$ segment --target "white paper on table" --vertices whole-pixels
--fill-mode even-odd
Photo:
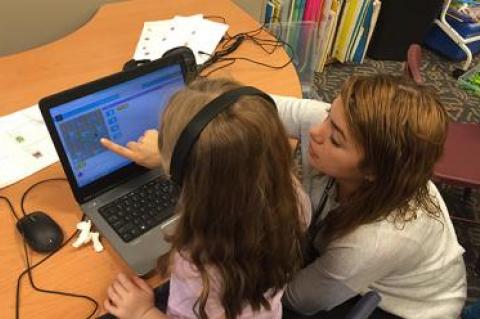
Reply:
[[[0,118],[0,188],[5,187],[33,174],[38,171],[58,161],[58,157],[51,139],[40,112],[37,104],[25,109]]]
[[[135,52],[134,59],[138,60],[143,59],[148,59],[152,60],[160,58],[165,52],[174,47],[183,46],[187,43],[192,31],[195,30],[197,24],[202,21],[203,15],[199,14],[189,17],[176,16],[172,19],[156,21],[149,21],[144,23],[144,26]]]
[[[152,60],[160,58],[162,55],[161,42],[156,39],[162,39],[162,35],[163,31],[169,24],[169,19],[164,21],[152,22],[145,22],[142,31],[139,41],[137,45],[134,57],[135,60],[148,59]]]
[[[222,38],[228,28],[228,25],[203,19],[203,15],[198,14],[189,17],[177,16],[169,20],[153,21],[145,22],[141,35],[134,54],[134,59],[138,60],[143,59],[148,59],[152,60],[160,58],[166,51],[179,46],[187,46],[193,50],[197,64],[202,64],[209,58]],[[199,51],[205,52],[209,54],[200,54]]]
[[[228,25],[204,19],[200,25],[199,23],[195,36],[192,36],[189,41],[187,46],[191,48],[194,53],[196,60],[197,64],[202,64],[209,59],[211,54],[215,51],[215,49],[228,29],[229,27]],[[205,52],[209,54],[202,54],[199,52]]]

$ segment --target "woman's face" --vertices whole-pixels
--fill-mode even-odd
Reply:
[[[324,121],[314,126],[310,130],[309,161],[311,166],[322,173],[335,178],[339,181],[361,182],[365,174],[360,171],[359,165],[363,157],[363,152],[362,147],[358,145],[351,135],[346,122],[343,103],[339,96],[333,102],[328,116]]]

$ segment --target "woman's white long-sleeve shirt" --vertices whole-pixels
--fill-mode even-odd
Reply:
[[[429,189],[440,205],[441,223],[418,210],[418,218],[401,228],[389,221],[385,220],[361,226],[350,234],[331,243],[323,254],[296,275],[293,281],[288,284],[283,300],[288,307],[305,314],[311,314],[323,310],[328,310],[358,294],[363,294],[372,289],[376,290],[382,298],[379,308],[404,318],[441,319],[458,318],[466,297],[466,273],[462,255],[464,250],[459,244],[444,202],[434,184],[429,182]],[[316,211],[321,195],[325,189],[327,177],[319,175],[308,163],[309,130],[311,126],[324,120],[329,104],[317,101],[273,96],[277,104],[280,116],[285,125],[290,136],[300,140],[302,172],[302,183],[306,191],[310,195],[313,211]],[[322,215],[326,216],[335,205],[335,187],[330,192]]]

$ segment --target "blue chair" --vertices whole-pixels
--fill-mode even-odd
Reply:
[[[290,310],[284,307],[283,319],[368,319],[373,313],[373,318],[396,319],[400,317],[388,314],[384,316],[382,311],[378,311],[377,307],[381,300],[380,295],[375,291],[369,291],[364,295],[355,297],[336,307],[329,311],[321,311],[313,315],[303,315]]]
[[[480,318],[480,300],[474,303],[467,306],[466,306],[462,312],[461,317],[463,319],[476,319]]]
[[[347,315],[345,319],[367,319],[373,313],[375,309],[381,301],[381,297],[376,291],[370,291],[363,296],[361,298]]]

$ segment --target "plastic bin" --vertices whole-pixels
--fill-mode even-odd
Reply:
[[[434,25],[424,40],[424,44],[428,47],[437,52],[453,60],[457,60],[457,61],[466,59],[466,55],[455,42],[448,37],[437,25]],[[449,24],[464,38],[472,37],[480,34],[480,23],[464,23],[447,16],[446,19]],[[480,51],[480,41],[476,41],[466,45],[470,48],[473,56]]]
[[[469,71],[464,74],[460,77],[459,76],[458,82],[459,86],[479,96],[480,96],[480,64],[478,65],[477,65]]]
[[[293,51],[293,62],[301,83],[303,98],[317,98],[318,94],[315,89],[314,82],[315,69],[318,64],[319,55],[318,32],[318,23],[305,21],[303,22],[281,23],[275,23],[267,24],[266,27],[279,39],[289,44]],[[292,53],[289,47],[285,47],[286,52],[291,56]]]

